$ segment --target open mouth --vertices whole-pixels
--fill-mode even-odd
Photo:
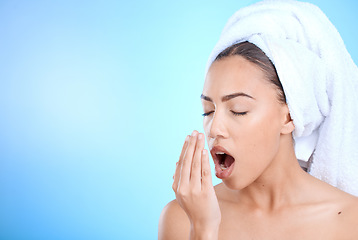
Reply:
[[[222,179],[227,177],[231,174],[235,160],[233,156],[229,154],[230,153],[223,148],[218,146],[212,148],[211,153],[212,156],[215,164],[215,169],[216,175],[217,177]]]
[[[219,165],[222,170],[225,170],[231,166],[234,162],[235,161],[233,157],[230,155],[223,152],[216,152],[215,154]]]

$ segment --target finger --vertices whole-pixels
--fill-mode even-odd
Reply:
[[[202,151],[204,148],[205,143],[204,139],[204,135],[201,133],[199,133],[192,162],[191,171],[190,181],[192,184],[194,189],[200,190],[201,188],[201,177],[202,173],[201,168],[202,168],[201,164],[202,158]]]
[[[189,183],[190,174],[192,161],[193,156],[196,144],[198,131],[193,131],[189,141],[188,146],[185,153],[183,157],[183,160],[181,168],[179,184],[183,184],[185,185]]]
[[[176,169],[177,167],[179,163],[179,162],[180,161],[176,162]],[[172,177],[174,181],[174,178],[176,170],[175,171]]]
[[[201,165],[202,171],[202,189],[207,189],[211,187],[213,187],[212,182],[211,170],[209,160],[208,152],[205,148],[202,152],[202,162],[201,160],[202,166]]]
[[[181,165],[183,161],[183,157],[186,151],[190,137],[189,134],[185,139],[181,152],[179,159],[180,160],[176,163],[176,167],[175,172],[173,176],[174,181],[173,182],[173,186],[172,186],[174,191],[178,190],[177,189],[178,184],[180,177],[180,175]]]

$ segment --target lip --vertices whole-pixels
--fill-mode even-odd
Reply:
[[[217,145],[213,147],[210,152],[212,156],[215,166],[215,173],[218,178],[223,179],[228,178],[231,174],[234,168],[235,162],[235,161],[233,162],[229,168],[223,170],[220,166],[220,162],[216,154],[216,153],[221,152],[222,152],[233,157],[231,153],[223,147],[219,145]]]
[[[210,152],[214,161],[217,162],[219,161],[216,154],[218,152],[223,152],[228,155],[231,155],[232,156],[225,148],[219,145],[217,145],[213,147]]]

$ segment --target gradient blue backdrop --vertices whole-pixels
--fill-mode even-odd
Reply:
[[[257,1],[143,1],[69,1],[12,1],[0,0],[0,236],[0,240],[45,239],[156,239],[159,215],[165,204],[175,197],[171,189],[172,177],[184,137],[194,129],[202,130],[200,95],[204,77],[204,70],[207,58],[228,18],[239,8]],[[324,11],[339,30],[354,60],[358,62],[357,32],[358,14],[358,3],[353,0],[335,1],[311,0]]]

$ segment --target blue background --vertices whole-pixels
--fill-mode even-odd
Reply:
[[[228,18],[239,8],[257,1],[109,1],[69,1],[8,1],[0,0],[0,239],[156,239],[159,215],[165,204],[175,197],[171,189],[172,177],[184,138],[194,129],[202,131],[202,124],[200,96],[203,83],[206,60]],[[358,14],[358,3],[353,0],[334,1],[316,0],[311,2],[319,5],[339,30],[354,60],[358,62],[357,32]]]

